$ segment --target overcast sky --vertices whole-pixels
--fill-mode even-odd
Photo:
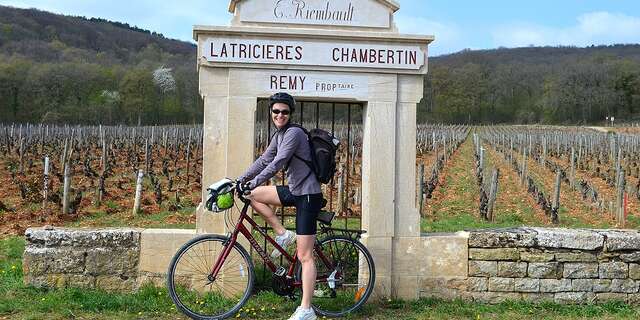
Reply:
[[[640,0],[493,0],[481,1],[433,0],[399,0],[400,10],[396,12],[395,19],[401,33],[429,34],[435,36],[436,40],[430,47],[430,55],[438,55],[455,52],[465,49],[487,49],[501,47],[511,47],[553,45],[568,45],[581,46],[623,43],[640,43]],[[0,4],[24,8],[35,8],[62,14],[104,18],[109,20],[123,22],[163,34],[167,37],[192,42],[192,25],[227,25],[232,15],[227,11],[229,0],[194,0],[174,1],[128,0],[0,0]]]

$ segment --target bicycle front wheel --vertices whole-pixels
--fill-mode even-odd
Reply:
[[[375,277],[375,268],[373,259],[364,245],[358,241],[348,237],[338,236],[332,236],[320,241],[320,250],[316,249],[314,253],[317,272],[317,279],[312,304],[317,313],[329,317],[341,317],[358,309],[366,302],[374,289]]]
[[[219,272],[215,278],[210,275],[215,263],[229,244],[227,237],[216,235],[205,235],[193,239],[183,245],[174,256],[169,267],[167,283],[170,296],[178,309],[186,315],[193,319],[204,320],[211,320],[224,319],[235,315],[249,298],[253,288],[254,276],[253,266],[249,255],[243,247],[235,243],[223,263]]]

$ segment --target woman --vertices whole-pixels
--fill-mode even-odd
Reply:
[[[316,218],[322,206],[322,195],[320,185],[312,170],[304,161],[311,161],[311,152],[306,133],[299,127],[291,126],[290,119],[295,109],[295,99],[287,93],[276,93],[270,97],[270,105],[272,120],[278,130],[265,151],[238,180],[244,191],[251,190],[247,198],[251,200],[251,205],[253,209],[263,216],[277,234],[275,241],[284,248],[292,243],[297,241],[297,254],[302,266],[302,284],[303,292],[301,304],[289,320],[309,320],[317,318],[311,306],[311,301],[314,291],[316,276],[316,269],[313,257],[313,250],[316,232]],[[296,206],[296,234],[284,228],[279,221],[270,205],[281,206]],[[260,186],[285,167],[288,186]],[[276,257],[281,253],[277,250],[273,250],[272,257]]]

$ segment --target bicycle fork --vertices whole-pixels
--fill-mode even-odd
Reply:
[[[207,286],[215,281],[220,270],[225,261],[229,254],[232,248],[235,244],[237,240],[237,233],[233,233],[229,239],[223,243],[224,249],[218,258],[216,262],[212,268],[212,270],[207,277],[208,281]]]

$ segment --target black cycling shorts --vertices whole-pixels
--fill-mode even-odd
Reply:
[[[283,206],[296,206],[296,233],[299,235],[315,235],[317,231],[317,226],[316,219],[322,207],[322,201],[323,197],[321,193],[296,196],[291,193],[288,186],[276,186],[277,193],[280,201]]]

